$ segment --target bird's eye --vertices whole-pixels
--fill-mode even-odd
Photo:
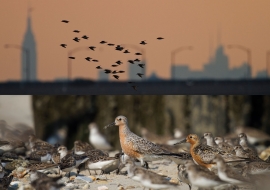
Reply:
[[[121,118],[118,119],[121,121]]]
[[[192,136],[188,137],[191,138],[192,138]]]

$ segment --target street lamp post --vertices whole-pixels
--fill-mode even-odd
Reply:
[[[19,45],[9,44],[5,44],[5,46],[3,47],[8,48],[15,48],[20,50],[24,52],[26,56],[26,80],[29,81],[30,81],[30,51],[29,49]]]
[[[269,70],[270,56],[270,51],[267,51],[266,56],[266,69],[267,77],[269,77]]]
[[[71,50],[68,51],[67,56],[68,54],[67,59],[68,59],[67,62],[67,72],[68,80],[71,80],[72,74],[72,62],[70,58],[68,57],[71,57],[73,53],[74,53],[81,50],[86,50],[90,47],[79,47],[75,48]]]
[[[171,69],[172,69],[175,63],[175,55],[180,52],[184,50],[193,50],[193,46],[181,46],[181,47],[174,49],[171,53]],[[172,75],[172,79],[175,80],[175,70],[173,70]]]
[[[252,64],[251,63],[251,51],[250,49],[240,45],[229,45],[226,47],[231,48],[237,48],[242,50],[246,52],[247,54],[247,58],[248,66],[249,66],[247,70],[247,75],[246,77],[247,79],[249,74],[251,78],[252,74],[251,67]]]
[[[142,63],[143,61],[145,65],[146,63],[146,59],[145,50],[142,48],[136,45],[132,44],[121,44],[121,46],[126,47],[130,47],[137,50],[138,52],[139,50],[142,54]],[[146,67],[142,68],[142,73],[144,77],[145,75],[145,68]]]

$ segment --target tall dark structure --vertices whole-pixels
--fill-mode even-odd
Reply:
[[[23,41],[22,45],[24,49],[24,51],[22,51],[21,59],[22,65],[21,74],[23,82],[24,81],[36,81],[37,79],[37,63],[36,48],[36,44],[33,32],[32,31],[31,9],[29,6],[28,11],[27,26]]]

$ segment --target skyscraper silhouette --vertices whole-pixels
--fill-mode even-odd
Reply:
[[[27,26],[23,41],[22,46],[23,46],[25,50],[27,50],[29,54],[27,55],[24,50],[21,55],[22,69],[21,71],[22,75],[22,80],[28,80],[33,81],[37,80],[37,76],[36,71],[37,67],[36,48],[36,44],[34,36],[32,31],[32,27],[31,12],[32,10],[29,6],[28,11]]]

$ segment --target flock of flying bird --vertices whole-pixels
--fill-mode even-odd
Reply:
[[[59,189],[65,186],[64,182],[59,184],[58,180],[62,178],[62,171],[68,173],[70,178],[70,173],[73,169],[77,169],[77,175],[83,170],[93,171],[102,170],[101,174],[110,172],[116,170],[118,174],[125,166],[127,169],[127,175],[134,180],[139,182],[145,187],[153,189],[175,188],[179,188],[178,184],[171,182],[163,176],[152,171],[147,162],[166,159],[172,161],[177,165],[179,181],[188,184],[190,190],[193,186],[201,188],[211,188],[224,185],[226,188],[235,189],[239,188],[252,189],[256,188],[262,183],[264,178],[269,179],[270,169],[270,157],[266,160],[262,160],[258,155],[257,151],[249,144],[245,133],[240,133],[237,139],[229,139],[225,142],[222,137],[215,137],[210,133],[204,133],[203,137],[199,138],[196,134],[190,134],[184,139],[174,145],[181,144],[186,142],[190,144],[190,151],[178,152],[174,152],[137,135],[130,130],[128,126],[128,119],[124,116],[117,116],[114,122],[104,127],[105,129],[118,125],[120,142],[122,151],[110,157],[106,151],[112,148],[103,138],[98,131],[97,126],[90,124],[89,127],[90,133],[89,140],[93,146],[88,143],[79,140],[75,141],[73,149],[69,150],[64,145],[52,145],[38,138],[34,135],[30,135],[28,142],[0,141],[0,164],[0,187],[3,189],[7,188],[16,172],[12,171],[9,175],[5,170],[7,163],[16,160],[26,160],[28,163],[25,170],[21,175],[22,177],[29,173],[31,184],[35,189]],[[25,157],[18,156],[16,152],[21,152],[20,148],[28,147],[29,151]],[[48,177],[44,172],[51,172],[52,168],[56,170],[60,177]]]
[[[126,71],[120,70],[119,71],[112,69],[105,69],[99,65],[95,67],[97,68],[95,69],[103,69],[105,74],[112,74],[112,75],[115,79],[119,80],[120,76],[118,75],[125,72]],[[109,46],[114,46],[116,51],[121,51],[125,54],[127,54],[131,53],[129,50],[124,48],[123,46],[114,44],[115,43],[109,43],[106,41],[102,40],[101,42],[100,40],[100,44],[106,44]],[[146,67],[145,66],[145,63],[139,63],[142,61],[138,58],[137,58],[133,60],[128,60],[129,63],[132,64],[138,63],[138,66],[142,68]],[[72,39],[76,42],[80,42],[80,39],[88,40],[89,37],[87,35],[83,35],[81,38],[81,39],[79,37],[75,37]],[[120,60],[116,60],[115,63],[110,66],[114,68],[115,68],[123,64],[124,63]],[[85,58],[86,61],[93,62],[99,62],[99,60],[91,58],[89,56]],[[128,82],[134,90],[137,90],[137,86],[133,83],[135,82]],[[96,46],[89,46],[89,49],[95,52]],[[139,43],[141,45],[147,45],[146,40],[144,40]],[[137,77],[138,75],[141,79],[142,78],[144,74],[142,73],[137,73]],[[139,52],[136,52],[135,54],[136,56],[140,56],[143,54]],[[67,46],[67,44],[60,44],[61,47],[66,48]],[[69,23],[69,21],[67,20],[62,20],[61,22],[65,23]],[[165,38],[161,37],[157,37],[157,40],[162,40]],[[73,30],[74,33],[80,33],[80,31],[78,30]],[[69,59],[75,59],[75,57],[74,56],[70,56]]]

